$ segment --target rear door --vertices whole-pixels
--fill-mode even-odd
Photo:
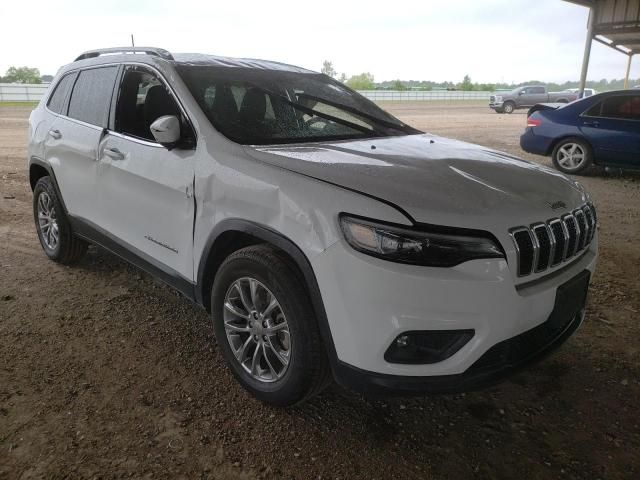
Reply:
[[[582,115],[580,121],[582,131],[592,144],[596,158],[599,162],[624,167],[640,168],[640,93],[636,94],[624,94],[609,96],[597,104]]]
[[[71,216],[94,222],[97,203],[95,188],[99,144],[107,125],[111,100],[118,68],[117,66],[107,66],[83,70],[69,77],[70,94],[61,107],[53,106],[59,110],[57,117],[49,128],[45,145],[45,156],[53,168],[66,208]]]
[[[158,72],[146,66],[128,64],[123,70],[113,110],[113,120],[98,148],[99,165],[96,190],[100,203],[98,225],[118,240],[130,251],[168,274],[183,280],[193,281],[192,243],[195,202],[193,197],[195,137],[185,114],[172,91]],[[156,142],[149,128],[152,122],[163,115],[175,115],[181,119],[181,131],[185,141],[182,148],[168,149]]]

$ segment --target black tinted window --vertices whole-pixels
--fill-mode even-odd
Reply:
[[[596,117],[601,115],[602,102],[598,102],[587,110],[584,114],[586,116],[592,117]]]
[[[52,111],[56,113],[64,113],[62,111],[65,105],[65,101],[73,80],[75,74],[68,74],[61,79],[57,84],[53,93],[49,99],[47,106]]]
[[[620,96],[616,96],[605,99],[602,104],[601,116],[611,118],[616,118],[640,120],[640,95],[622,95]]]
[[[69,107],[68,116],[95,125],[103,127],[107,126],[108,115],[113,87],[117,71],[117,66],[91,69],[82,71],[79,75],[72,92]]]
[[[529,93],[536,94],[544,94],[545,92],[545,88],[543,87],[532,87]]]

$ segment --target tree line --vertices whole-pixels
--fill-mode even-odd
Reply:
[[[41,75],[39,69],[25,66],[19,67],[11,66],[6,72],[4,76],[0,76],[0,83],[10,83],[33,84],[39,84],[45,82],[50,82],[54,79],[52,75]]]
[[[348,77],[343,73],[338,75],[331,61],[325,60],[322,66],[321,72],[339,80],[339,81],[356,90],[394,90],[398,91],[413,90],[421,91],[442,90],[485,91],[508,90],[525,85],[546,85],[550,91],[561,91],[572,88],[579,88],[579,80],[558,83],[534,80],[518,83],[474,83],[469,75],[465,75],[461,82],[446,81],[442,82],[437,82],[425,80],[395,80],[376,82],[372,73],[366,72]],[[585,87],[603,91],[624,89],[624,79],[602,79],[598,81],[588,81]],[[640,85],[640,79],[629,79],[629,86]]]
[[[545,82],[533,80],[516,84],[510,83],[477,83],[472,81],[470,75],[465,75],[461,82],[436,82],[425,80],[395,80],[376,82],[372,73],[366,72],[348,77],[344,73],[338,74],[331,61],[325,60],[322,65],[321,72],[339,80],[355,90],[395,90],[399,91],[412,90],[424,91],[439,90],[488,91],[511,89],[524,85],[538,84],[545,85],[551,91],[559,91],[579,87],[579,81],[568,81],[563,83]],[[44,82],[49,82],[54,78],[50,75],[41,75],[39,69],[25,66],[21,67],[12,66],[6,72],[4,76],[0,76],[0,83],[13,83],[38,84]],[[588,81],[586,86],[601,91],[624,89],[624,79],[618,79],[609,80],[602,79],[598,81]],[[634,79],[629,81],[629,86],[640,85],[640,79]]]

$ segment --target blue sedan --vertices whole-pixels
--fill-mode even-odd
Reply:
[[[623,90],[598,94],[567,104],[540,104],[531,108],[528,115],[527,127],[520,139],[521,148],[527,152],[547,156],[551,155],[554,166],[564,173],[579,174],[594,164],[624,168],[640,168],[640,92],[636,90]]]

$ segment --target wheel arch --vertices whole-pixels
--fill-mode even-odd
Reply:
[[[38,157],[31,157],[29,160],[29,181],[32,193],[33,192],[38,181],[45,176],[50,176],[52,183],[65,214],[69,212],[68,211],[54,172],[52,167],[44,160]]]
[[[217,224],[209,236],[199,262],[195,295],[197,301],[210,313],[211,307],[211,289],[218,270],[223,261],[233,252],[250,245],[259,244],[267,244],[273,246],[289,258],[297,268],[303,280],[316,316],[324,345],[332,367],[337,364],[337,355],[331,334],[326,312],[316,277],[310,262],[304,253],[291,239],[267,226],[243,219],[226,219]]]

